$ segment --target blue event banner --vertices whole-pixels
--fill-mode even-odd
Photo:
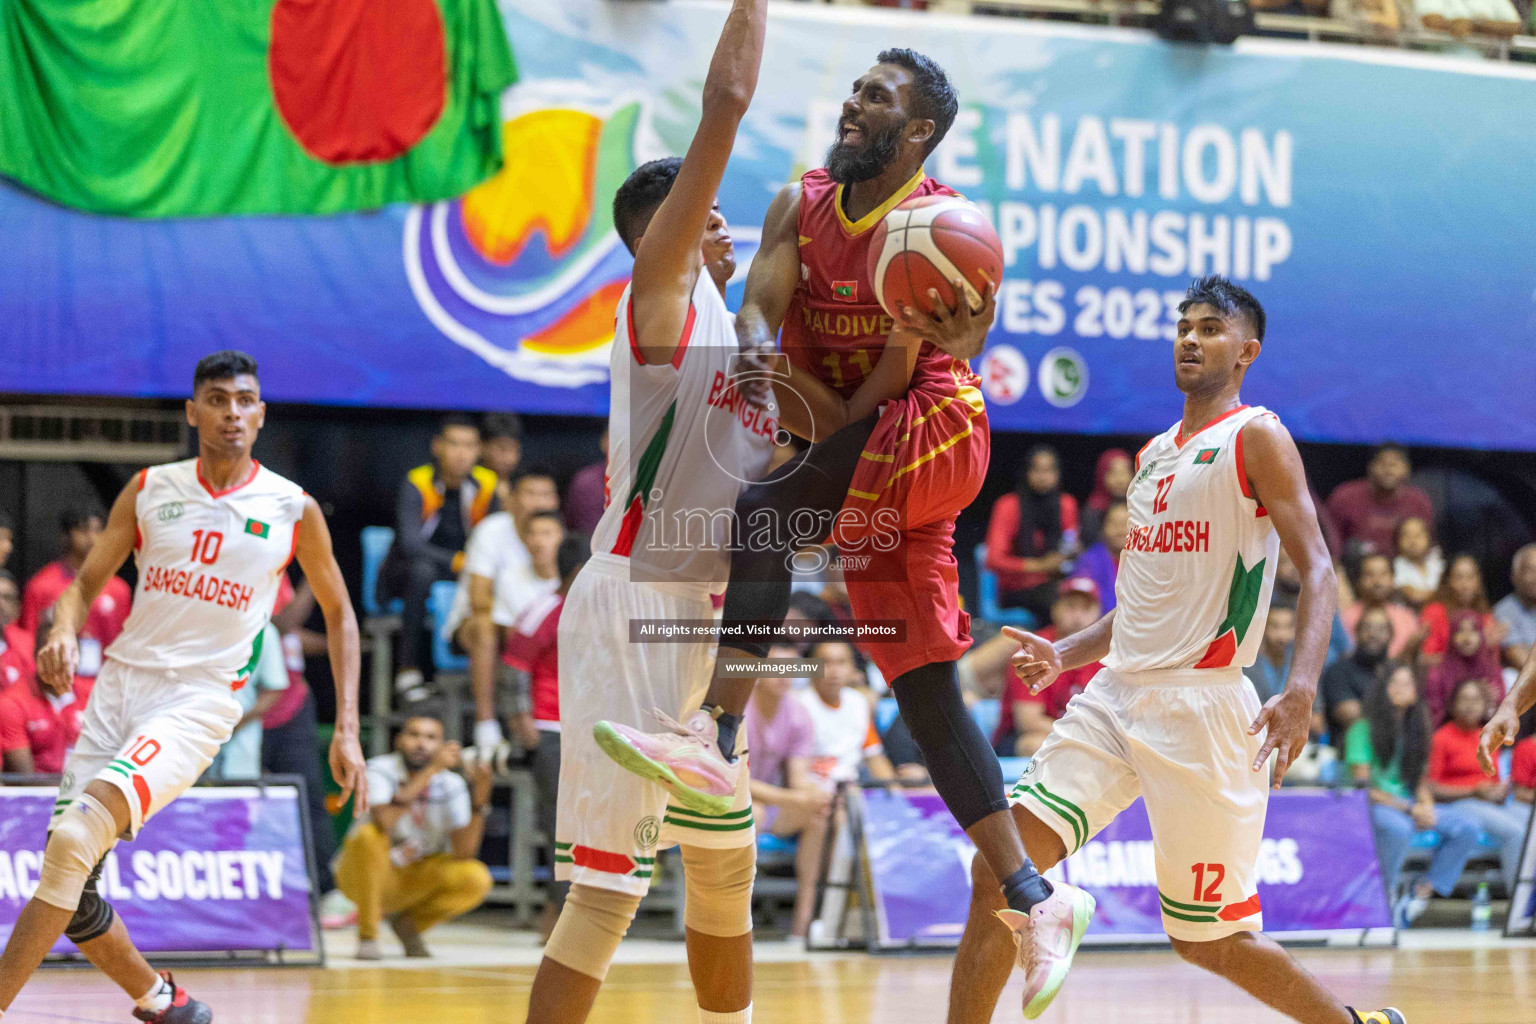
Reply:
[[[1257,873],[1265,932],[1279,936],[1314,937],[1391,927],[1391,918],[1375,852],[1366,794],[1362,791],[1283,790],[1270,796]],[[944,945],[957,943],[962,932],[970,897],[970,862],[976,851],[935,792],[864,791],[864,828],[882,945]],[[1062,878],[1089,891],[1098,902],[1086,943],[1159,941],[1163,935],[1153,839],[1144,804],[1140,798],[1047,877]]]
[[[962,100],[958,118],[927,169],[974,200],[996,224],[1007,258],[996,323],[979,368],[994,429],[1155,434],[1178,417],[1171,343],[1177,303],[1192,275],[1222,271],[1251,287],[1269,309],[1269,333],[1244,395],[1277,411],[1302,439],[1361,442],[1380,439],[1536,451],[1536,390],[1529,385],[1536,318],[1536,205],[1528,201],[1535,150],[1536,68],[1477,59],[1249,38],[1227,48],[1169,44],[1144,32],[995,18],[781,4],[773,11],[761,82],[719,197],[741,252],[734,305],[769,201],[780,186],[820,163],[850,84],[886,46],[914,45],[948,67]],[[287,401],[604,415],[614,309],[630,268],[608,212],[614,189],[644,159],[685,151],[699,115],[699,93],[726,6],[701,0],[651,4],[506,0],[500,7],[523,77],[502,102],[507,165],[496,177],[454,201],[331,217],[146,221],[81,215],[0,186],[7,273],[0,275],[0,392],[182,396],[197,358],[215,348],[243,346],[260,359],[268,398]]]
[[[125,923],[137,947],[145,952],[274,951],[318,951],[310,907],[311,888],[296,787],[276,786],[193,788],[156,815],[133,842],[121,843],[107,856],[99,886],[102,894]],[[52,787],[0,787],[0,943],[8,937],[22,907],[36,889],[47,827],[57,793]],[[52,951],[57,954],[75,951],[62,937]]]

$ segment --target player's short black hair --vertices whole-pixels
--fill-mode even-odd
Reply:
[[[257,360],[245,352],[231,349],[212,353],[202,358],[195,367],[193,381],[194,392],[204,383],[217,380],[228,380],[240,375],[258,376]]]
[[[1369,461],[1374,462],[1376,458],[1385,453],[1394,452],[1400,455],[1411,463],[1411,455],[1405,446],[1396,442],[1387,441],[1376,445],[1371,451]]]
[[[878,53],[877,62],[881,64],[894,64],[911,72],[913,79],[910,88],[912,103],[910,112],[916,117],[933,121],[935,126],[933,133],[927,141],[923,155],[926,159],[946,135],[958,114],[958,97],[946,73],[938,63],[926,56],[908,48],[890,48]]]
[[[480,426],[474,419],[467,415],[460,413],[451,413],[441,417],[436,436],[445,436],[451,428],[463,428],[475,431],[478,436],[480,432]]]
[[[483,417],[481,432],[483,440],[499,439],[503,438],[521,442],[523,438],[523,425],[520,417],[513,413],[492,413]]]
[[[613,200],[613,221],[618,234],[631,254],[635,255],[638,237],[643,234],[644,225],[670,192],[683,162],[680,157],[666,157],[645,163],[635,170],[618,189]]]
[[[557,550],[556,561],[558,574],[563,581],[591,558],[590,539],[584,534],[574,533],[563,539]]]
[[[68,507],[61,512],[58,520],[61,533],[68,533],[85,526],[94,517],[105,522],[106,517],[104,512],[99,505],[91,504],[79,504]]]
[[[552,467],[544,463],[531,463],[527,464],[520,464],[508,480],[509,485],[514,492],[525,479],[534,478],[545,478],[553,482],[556,478]]]
[[[1239,314],[1246,316],[1253,327],[1254,337],[1262,343],[1265,337],[1266,323],[1266,314],[1261,304],[1249,291],[1220,275],[1213,274],[1197,278],[1191,282],[1178,309],[1181,314],[1194,304],[1209,304],[1229,316]]]

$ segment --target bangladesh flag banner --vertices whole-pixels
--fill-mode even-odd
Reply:
[[[181,3],[167,0],[16,0],[0,6],[0,173],[60,204],[94,212],[149,217],[193,217],[238,214],[326,214],[456,197],[492,175],[502,166],[500,96],[516,79],[515,66],[495,0],[241,0],[235,3]]]

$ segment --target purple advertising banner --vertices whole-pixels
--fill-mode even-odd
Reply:
[[[1360,791],[1286,790],[1271,795],[1257,873],[1265,932],[1280,936],[1391,927],[1391,917],[1377,863],[1366,795]],[[970,896],[970,865],[975,849],[934,792],[865,791],[865,835],[878,907],[882,945],[943,944],[959,941]],[[1142,941],[1163,936],[1150,828],[1143,804],[1139,799],[1061,866],[1047,873],[1085,888],[1096,897],[1098,909],[1088,933],[1088,942]]]
[[[310,912],[310,888],[296,788],[280,786],[193,788],[155,816],[132,843],[120,843],[105,863],[99,891],[124,921],[138,948],[147,953],[275,950],[306,951],[315,949]],[[21,908],[36,889],[46,828],[57,793],[48,787],[0,788],[0,943],[8,937]],[[62,938],[52,952],[69,953],[75,948]]]

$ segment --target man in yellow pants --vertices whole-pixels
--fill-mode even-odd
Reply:
[[[493,883],[488,868],[477,859],[491,792],[491,773],[483,763],[476,766],[468,783],[452,770],[460,764],[460,744],[444,742],[441,722],[419,715],[408,720],[395,740],[395,752],[370,759],[367,763],[371,807],[368,817],[357,822],[347,837],[334,867],[338,888],[358,906],[358,960],[382,959],[377,937],[380,922],[387,919],[409,958],[430,956],[420,936],[429,929],[482,904]]]

